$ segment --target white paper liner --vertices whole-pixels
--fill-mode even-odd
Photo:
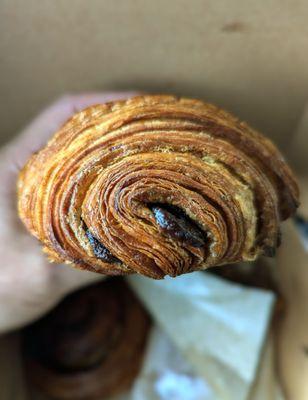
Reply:
[[[274,294],[264,290],[246,287],[226,281],[209,273],[197,272],[172,279],[168,278],[162,281],[157,281],[137,276],[128,277],[128,281],[149,310],[158,324],[169,336],[185,358],[194,366],[196,372],[209,383],[212,395],[209,399],[230,400],[247,400],[252,385],[254,381],[262,348],[267,332],[274,301]]]
[[[151,334],[147,351],[143,367],[132,389],[131,395],[127,396],[127,400],[211,400],[215,398],[208,380],[200,378],[197,374],[195,369],[179,352],[177,348],[166,334],[157,327],[154,327]],[[276,379],[274,361],[273,336],[269,335],[263,350],[256,378],[253,385],[249,400],[285,400]]]
[[[149,341],[147,352],[142,370],[132,389],[131,400],[204,400],[212,399],[213,394],[211,388],[204,379],[199,377],[193,367],[179,352],[177,348],[165,333],[156,326],[152,332]]]

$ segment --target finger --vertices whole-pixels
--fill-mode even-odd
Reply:
[[[91,105],[132,97],[138,93],[131,91],[129,92],[95,92],[72,95],[66,95],[58,100],[46,109],[25,128],[8,146],[9,148],[9,158],[18,163],[19,168],[21,168],[27,160],[31,154],[37,151],[46,144],[47,140],[74,114],[82,109]]]
[[[59,297],[62,297],[67,294],[75,290],[80,288],[100,281],[106,278],[104,275],[84,270],[76,269],[64,264],[58,264],[54,266],[54,272],[56,280],[56,285]]]

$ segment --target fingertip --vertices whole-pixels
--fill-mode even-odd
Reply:
[[[75,110],[79,111],[83,109],[92,105],[105,103],[108,102],[125,99],[141,94],[136,91],[115,91],[113,92],[92,92],[76,94],[70,96],[71,103],[75,106]]]
[[[86,286],[93,284],[107,278],[106,276],[96,273],[84,270],[76,269],[64,264],[60,265],[54,265],[51,267],[56,268],[55,272],[56,276],[57,284],[60,290],[61,296],[62,296]]]
[[[112,92],[91,92],[72,94],[67,94],[59,98],[37,116],[8,146],[11,159],[19,159],[23,165],[34,151],[36,151],[43,147],[49,139],[72,115],[81,110],[92,105],[133,97],[139,93],[135,91],[114,91]]]

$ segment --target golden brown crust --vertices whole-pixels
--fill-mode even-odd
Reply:
[[[201,101],[162,95],[147,95],[88,108],[72,117],[38,154],[33,155],[21,173],[18,186],[19,198],[19,214],[29,231],[42,241],[51,260],[71,263],[78,267],[106,274],[123,274],[136,272],[155,278],[161,278],[166,275],[174,276],[197,269],[245,260],[253,260],[261,253],[272,253],[279,241],[279,222],[293,214],[298,205],[298,187],[291,171],[274,145],[267,139],[227,112]],[[163,232],[151,209],[152,204],[172,205],[177,207],[205,233],[204,249],[198,249]],[[96,257],[86,232],[86,228],[119,261],[110,263]]]
[[[28,379],[41,393],[58,400],[102,399],[123,392],[129,388],[140,369],[150,324],[150,319],[140,303],[125,283],[118,279],[112,279],[79,291],[68,297],[48,315],[25,330],[23,348],[25,372]]]

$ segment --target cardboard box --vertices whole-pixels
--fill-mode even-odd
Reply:
[[[308,96],[308,26],[307,22],[308,4],[305,0],[289,1],[272,0],[268,1],[236,0],[193,0],[189,2],[185,0],[120,0],[116,2],[109,0],[74,1],[56,0],[51,2],[47,0],[2,0],[0,6],[0,97],[1,143],[15,134],[39,111],[48,103],[64,93],[79,91],[134,88],[147,91],[171,92],[183,95],[200,97],[226,108],[270,136],[285,150]]]
[[[306,160],[308,149],[308,118],[304,119],[296,138],[294,133],[308,97],[308,3],[303,0],[272,0],[268,1],[236,0],[193,0],[189,2],[184,0],[133,0],[103,1],[27,0],[2,0],[0,6],[0,119],[1,123],[0,144],[10,140],[32,118],[50,102],[66,93],[97,90],[132,89],[157,92],[169,92],[187,96],[199,97],[230,110],[273,139],[295,165],[298,160],[303,176],[303,185],[307,185],[307,164]],[[7,366],[8,354],[13,366],[17,349],[14,337],[4,337],[1,341],[0,361]],[[304,384],[306,378],[297,374],[295,380],[286,384],[287,389],[296,396],[292,400],[306,400]],[[22,393],[1,392],[0,399],[22,399]],[[15,385],[7,386],[7,390],[23,387],[19,381],[20,373],[18,365],[13,379]],[[296,358],[292,358],[290,364],[282,368],[282,376],[288,381],[288,368],[296,368]],[[0,391],[12,376],[1,373]],[[305,260],[299,263],[302,273]],[[307,201],[304,205],[308,210]]]

